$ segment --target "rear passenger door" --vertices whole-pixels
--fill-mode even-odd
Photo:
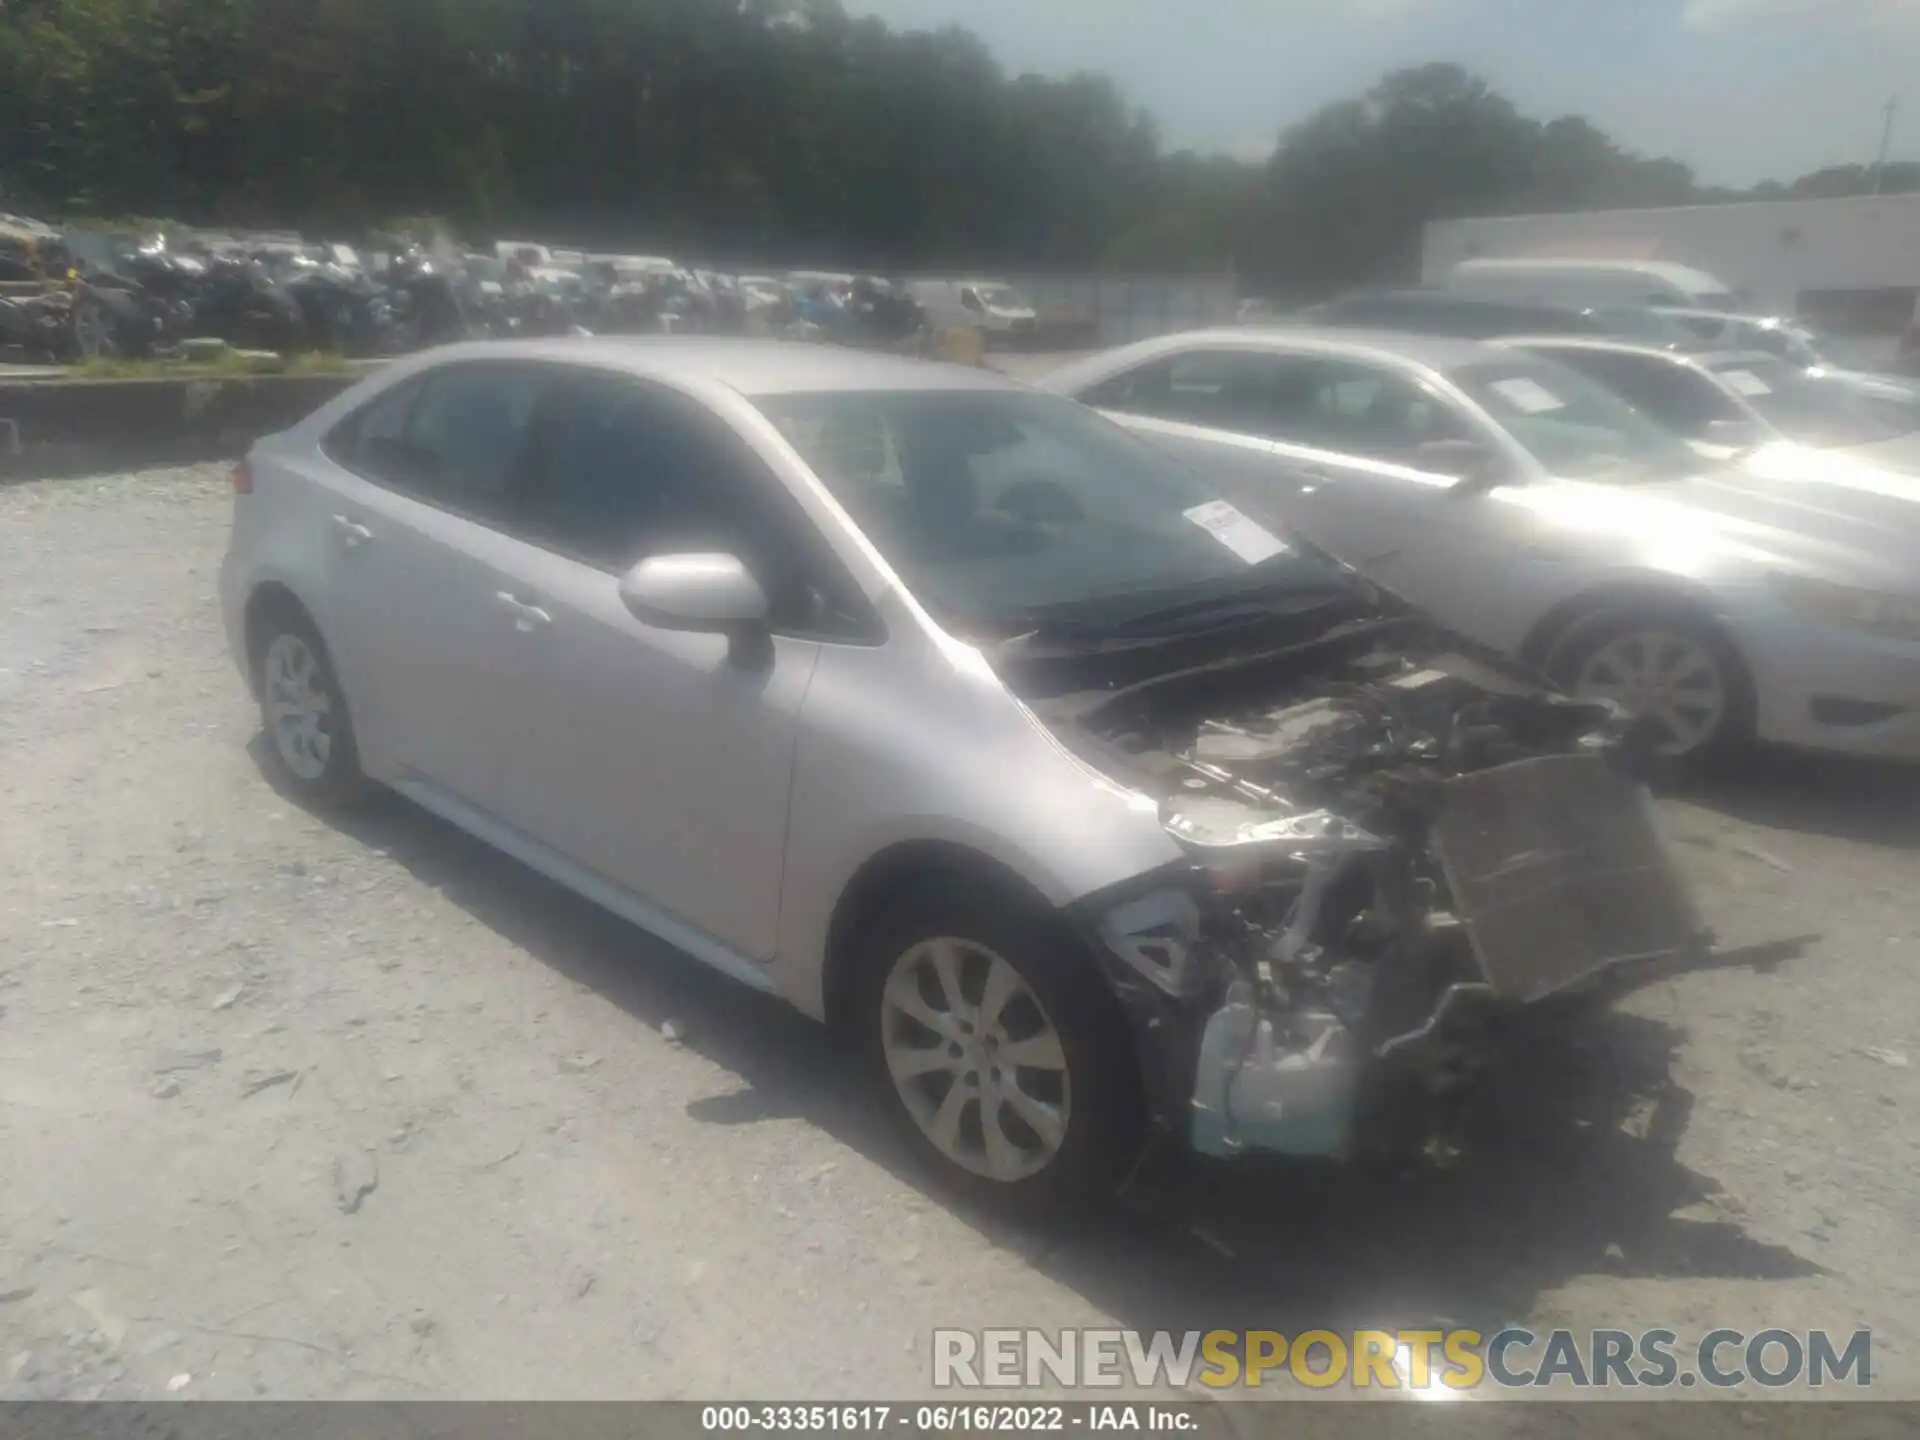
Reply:
[[[524,363],[478,362],[444,365],[385,393],[334,430],[323,444],[342,472],[333,516],[334,593],[345,620],[338,641],[363,748],[386,779],[427,785],[491,815],[499,814],[501,755],[522,731],[532,649],[525,621],[502,598],[511,592],[513,494],[526,453],[543,372]]]

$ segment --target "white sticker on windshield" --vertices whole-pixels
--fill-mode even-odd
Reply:
[[[1736,369],[1719,372],[1721,377],[1727,385],[1741,395],[1752,397],[1772,394],[1771,388],[1763,379],[1747,370]]]
[[[1277,537],[1226,501],[1216,500],[1183,511],[1185,517],[1205,530],[1248,564],[1257,564],[1290,548]]]
[[[1564,408],[1564,402],[1530,377],[1515,377],[1491,382],[1491,388],[1519,410],[1527,414],[1538,414]]]

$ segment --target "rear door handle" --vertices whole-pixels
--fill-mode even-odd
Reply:
[[[526,633],[549,626],[552,622],[552,616],[545,610],[522,601],[509,592],[501,591],[495,593],[497,602],[513,617],[516,630]]]
[[[367,527],[341,514],[336,514],[332,517],[335,526],[347,548],[357,548],[373,539],[373,532]]]

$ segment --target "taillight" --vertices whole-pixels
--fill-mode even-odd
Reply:
[[[232,473],[233,492],[237,495],[247,495],[253,493],[254,486],[252,472],[246,460],[242,459],[234,467]]]

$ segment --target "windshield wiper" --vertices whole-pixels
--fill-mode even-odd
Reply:
[[[1292,587],[1279,593],[1257,594],[1240,593],[1177,602],[1125,613],[1110,619],[1088,616],[1057,620],[1037,619],[992,648],[1002,655],[1091,654],[1150,649],[1207,635],[1262,626],[1320,611],[1345,601],[1360,609],[1376,608],[1362,587],[1330,584],[1312,587]]]
[[[1306,612],[1353,595],[1352,587],[1336,583],[1307,587],[1290,587],[1275,591],[1231,594],[1143,608],[1091,627],[1114,637],[1145,636],[1191,632],[1195,630]]]

